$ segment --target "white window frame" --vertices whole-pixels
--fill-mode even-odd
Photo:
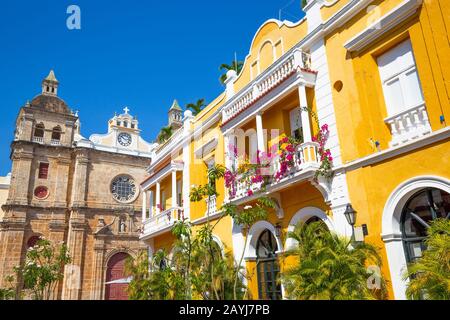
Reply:
[[[382,82],[383,94],[386,106],[388,117],[391,117],[403,113],[408,110],[424,104],[424,97],[421,83],[411,43],[409,39],[408,39],[386,52],[377,59],[377,63],[379,67],[380,77]],[[380,60],[381,58],[395,50],[400,50],[401,46],[407,45],[408,42],[409,48],[413,60],[413,64],[409,64],[390,76],[383,78],[383,75],[381,71]],[[402,106],[394,105],[389,96],[390,94],[390,89],[389,85],[396,81],[399,82],[403,104]],[[410,91],[414,91],[419,90],[421,97],[420,101],[416,101],[413,103],[407,104],[407,98]],[[414,72],[415,72],[417,77],[418,88],[413,88],[413,90],[408,86],[407,76]],[[389,63],[394,64],[398,61],[398,56],[397,59]]]

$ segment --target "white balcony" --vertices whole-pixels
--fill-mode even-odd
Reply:
[[[311,59],[309,54],[298,49],[296,49],[287,54],[277,61],[237,94],[224,106],[223,113],[223,123],[226,123],[236,117],[241,113],[278,86],[286,80],[295,74],[304,73],[302,79],[304,81],[308,80],[312,85],[314,82],[316,73],[310,70],[311,63]]]
[[[61,145],[61,141],[56,139],[52,139],[51,141],[51,145],[54,146],[59,146]]]
[[[399,145],[418,138],[424,135],[431,133],[431,129],[425,104],[423,103],[418,105],[385,119],[385,122],[390,126],[392,138],[390,145],[392,147]]]
[[[314,176],[317,169],[319,169],[321,160],[319,154],[318,155],[319,144],[314,142],[308,142],[298,146],[293,159],[294,164],[283,177],[276,179],[275,176],[280,168],[280,163],[278,159],[273,161],[268,178],[269,182],[266,185],[266,192],[274,191],[286,184],[304,181],[304,180],[309,179]],[[255,183],[250,186],[244,181],[238,177],[236,183],[236,194],[234,198],[227,200],[234,202],[241,202],[244,198],[253,196],[251,194],[256,194],[261,190],[264,183],[263,182],[255,184]]]
[[[34,136],[33,138],[33,142],[41,144],[45,143],[44,142],[44,138],[42,137],[38,137]]]
[[[217,200],[216,196],[214,196],[210,198],[205,199],[207,208],[206,211],[205,216],[209,215],[210,216],[214,215],[218,213],[217,204]]]
[[[160,234],[164,232],[170,231],[170,230],[175,223],[183,218],[183,209],[179,207],[175,208],[172,208],[147,219],[143,223],[143,233],[141,238],[151,238]]]

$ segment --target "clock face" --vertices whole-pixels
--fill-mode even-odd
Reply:
[[[119,144],[125,147],[127,147],[131,145],[132,141],[132,136],[130,134],[126,133],[120,133],[118,137],[118,140]]]

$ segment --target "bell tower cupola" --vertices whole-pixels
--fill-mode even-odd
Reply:
[[[53,70],[51,70],[46,78],[43,80],[42,85],[42,93],[43,95],[52,96],[57,96],[57,93],[59,82],[56,78],[55,74]]]
[[[183,119],[182,110],[180,106],[179,105],[177,100],[174,100],[174,101],[168,113],[169,117],[169,126],[170,126],[176,130],[177,129],[183,126]]]

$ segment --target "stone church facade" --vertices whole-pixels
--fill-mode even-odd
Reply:
[[[155,146],[141,139],[138,120],[129,114],[129,109],[125,108],[123,114],[114,116],[108,123],[108,134],[94,135],[87,139],[80,135],[80,121],[77,113],[72,112],[64,101],[58,97],[58,82],[52,70],[42,84],[42,93],[20,109],[17,119],[15,137],[11,147],[12,171],[8,199],[2,207],[4,217],[0,219],[0,287],[5,287],[5,277],[13,274],[13,268],[24,262],[27,249],[33,246],[39,238],[43,237],[58,243],[67,243],[72,260],[71,265],[66,267],[64,279],[53,294],[53,299],[126,299],[125,286],[120,284],[123,273],[124,260],[129,256],[134,256],[140,250],[145,250],[146,246],[140,242],[142,201],[139,186],[146,176],[146,169],[150,164]]]

